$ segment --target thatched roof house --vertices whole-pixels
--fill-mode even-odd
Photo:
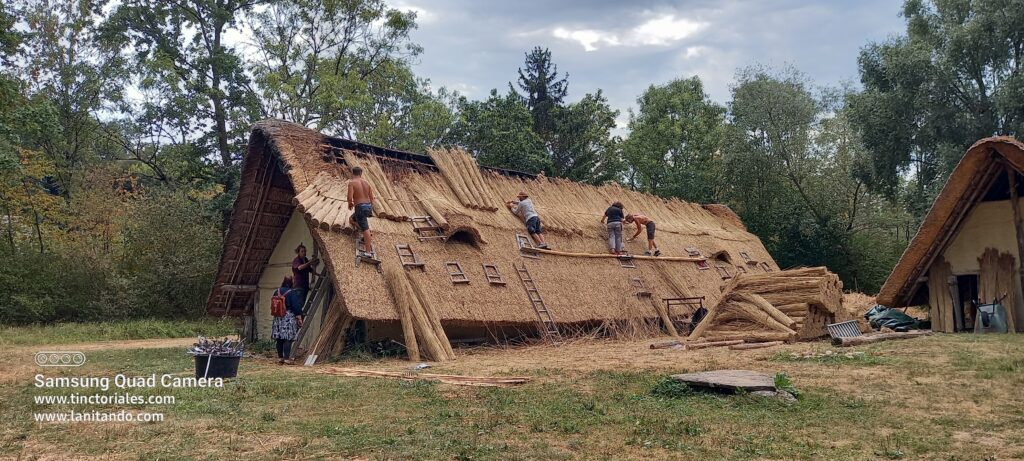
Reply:
[[[218,275],[208,301],[207,313],[217,316],[245,316],[254,335],[269,338],[269,297],[289,270],[294,248],[302,241],[325,262],[323,306],[312,319],[301,346],[329,353],[343,347],[346,334],[368,339],[389,338],[407,342],[426,333],[455,340],[533,335],[548,322],[563,328],[608,325],[624,322],[656,322],[687,314],[694,304],[672,299],[703,296],[706,306],[717,302],[722,284],[736,273],[779,270],[763,245],[727,207],[666,200],[612,185],[599,187],[478,166],[473,158],[461,151],[439,149],[424,155],[387,149],[323,135],[295,124],[268,119],[253,127]],[[597,256],[606,252],[601,213],[615,199],[625,204],[627,212],[642,212],[657,222],[659,244],[668,258],[623,260]],[[355,233],[349,228],[344,186],[354,165],[362,166],[378,197],[371,226],[381,268],[355,258]],[[573,255],[521,252],[517,235],[525,235],[523,223],[503,206],[521,190],[530,194],[541,214],[551,247]],[[626,248],[635,254],[644,252],[643,236]],[[401,258],[395,245],[408,245],[414,256]],[[525,268],[535,290],[519,278]],[[539,295],[544,303],[530,302]]]
[[[933,330],[949,332],[973,330],[973,313],[969,300],[980,298],[985,303],[1004,295],[1010,323],[1020,332],[1024,311],[1021,294],[1019,265],[1021,250],[1024,245],[1018,196],[1023,193],[1024,144],[1010,137],[994,137],[980,140],[969,149],[952,173],[912,241],[886,281],[877,298],[879,303],[892,307],[930,305]]]

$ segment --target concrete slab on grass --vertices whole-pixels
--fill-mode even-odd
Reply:
[[[719,370],[713,371],[673,375],[672,378],[695,388],[701,388],[736,392],[739,388],[748,392],[761,391],[776,391],[777,389],[774,383],[774,376],[764,373],[746,370]]]

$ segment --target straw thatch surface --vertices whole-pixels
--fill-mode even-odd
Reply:
[[[537,205],[552,248],[565,252],[594,254],[607,252],[602,213],[611,201],[622,201],[627,211],[643,213],[657,222],[659,245],[666,256],[687,257],[686,247],[696,247],[704,257],[722,252],[749,273],[762,273],[764,268],[745,263],[741,253],[775,271],[779,269],[756,236],[749,233],[727,207],[661,199],[613,185],[597,187],[557,179],[533,178],[520,174],[479,168],[471,157],[456,150],[433,150],[429,156],[389,150],[324,136],[294,124],[270,120],[255,125],[243,169],[244,174],[216,284],[208,304],[209,314],[243,314],[250,299],[230,299],[217,288],[225,284],[254,284],[270,254],[253,248],[272,247],[280,232],[266,215],[265,184],[256,180],[269,175],[280,190],[275,194],[274,213],[287,216],[295,206],[302,210],[338,293],[329,310],[344,309],[353,319],[395,321],[404,317],[393,299],[407,299],[409,308],[431,306],[426,315],[446,324],[533,324],[538,320],[512,264],[526,264],[556,323],[575,323],[615,319],[661,319],[662,299],[686,296],[705,296],[707,305],[717,305],[725,279],[714,267],[702,271],[693,260],[673,261],[635,260],[636,268],[622,268],[618,260],[541,254],[539,259],[524,258],[519,253],[514,234],[526,234],[522,222],[502,205],[522,190],[528,193]],[[389,289],[387,279],[370,265],[354,265],[355,240],[347,223],[348,209],[341,206],[352,164],[362,165],[379,199],[375,209],[379,216],[370,219],[376,251],[388,268],[397,263],[396,244],[409,244],[425,265],[425,270],[406,269],[417,303],[410,300],[408,291]],[[432,215],[450,239],[418,241],[409,218]],[[453,284],[443,266],[446,261],[458,261],[470,280],[468,284]],[[496,265],[506,285],[490,285],[484,275],[482,264]],[[652,297],[637,296],[632,279],[640,278]],[[640,254],[646,244],[642,235],[626,248]],[[412,335],[430,337],[427,324],[420,324]],[[348,316],[337,316],[338,322],[349,322]],[[419,353],[430,353],[419,343]]]
[[[995,176],[1004,174],[1001,162],[1005,161],[1018,171],[1024,171],[1024,144],[1011,137],[991,137],[979,141],[970,148],[953,171],[910,244],[894,268],[878,294],[878,303],[892,307],[903,307],[909,305],[923,278],[928,273],[930,264],[944,248],[945,243],[955,231],[965,213],[973,204],[978,193],[984,193],[984,188]]]

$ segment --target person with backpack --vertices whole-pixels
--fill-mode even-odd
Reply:
[[[271,313],[273,317],[272,328],[272,338],[276,340],[276,347],[280,364],[290,364],[294,362],[291,358],[292,346],[303,323],[302,303],[299,299],[300,291],[293,289],[293,280],[292,276],[286,276],[283,281],[281,287],[275,290],[271,298]]]

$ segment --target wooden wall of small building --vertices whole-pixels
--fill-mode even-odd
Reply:
[[[1016,262],[1015,267],[1019,268],[1020,260],[1017,249],[1016,234],[1013,222],[1013,212],[1008,200],[980,202],[969,212],[957,233],[948,245],[941,256],[949,263],[952,275],[980,275],[979,259],[988,247],[1003,253],[1007,253],[1013,256]],[[1019,276],[1013,279],[1017,281],[1016,286],[1015,307],[1016,319],[1024,319],[1024,300],[1021,295]],[[939,302],[931,302],[932,306],[944,306],[951,309],[951,303],[944,300]],[[1021,321],[1017,323],[1017,332],[1022,331]],[[937,289],[940,287],[931,287],[930,292]],[[929,285],[933,283],[930,276]],[[941,327],[935,330],[942,331]]]

